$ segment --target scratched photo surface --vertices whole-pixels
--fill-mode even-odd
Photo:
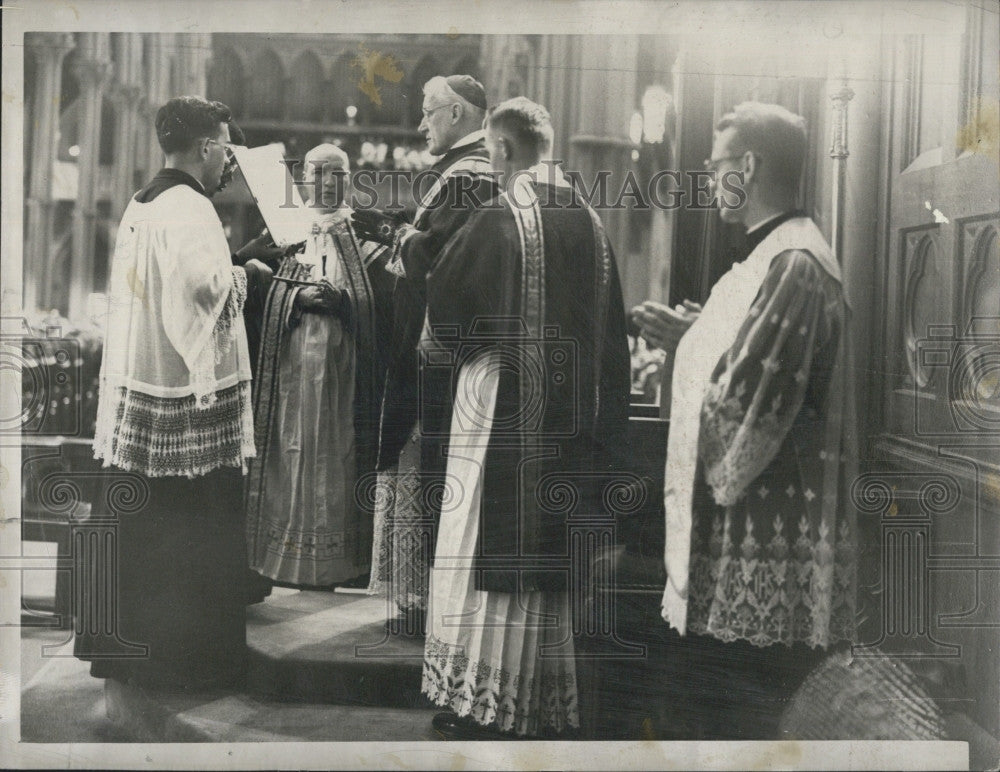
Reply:
[[[894,2],[547,3],[146,2],[15,0],[3,5],[2,234],[0,361],[0,660],[3,766],[30,768],[1000,769],[1000,5],[994,0]]]

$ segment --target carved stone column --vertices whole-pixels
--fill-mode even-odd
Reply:
[[[829,154],[834,163],[834,174],[833,179],[831,245],[834,252],[839,258],[843,245],[843,236],[845,195],[846,163],[849,156],[848,143],[848,105],[855,95],[845,78],[840,88],[830,96],[833,105],[832,128],[832,141]]]
[[[870,50],[854,51],[831,59],[827,86],[830,97],[829,133],[830,227],[831,244],[842,269],[845,291],[852,308],[852,334],[857,372],[868,374],[855,380],[855,395],[862,427],[871,425],[875,417],[867,412],[873,408],[878,366],[874,358],[874,342],[880,338],[882,320],[873,315],[873,297],[878,292],[877,261],[871,258],[878,252],[878,240],[881,218],[878,180],[882,155],[882,126],[878,118],[884,106],[882,67],[882,53],[877,46]]]
[[[638,46],[637,36],[588,36],[581,42],[581,56],[587,67],[580,72],[578,89],[573,96],[579,103],[578,122],[571,137],[568,168],[581,171],[588,190],[593,187],[600,173],[608,174],[607,185],[609,204],[614,204],[624,187],[626,175],[632,166],[631,156],[633,145],[629,136],[630,121],[636,106],[636,73]],[[637,272],[628,262],[629,211],[609,208],[599,212],[617,256],[626,304],[638,302],[644,299],[648,284],[647,268]]]
[[[109,35],[105,33],[84,33],[80,36],[79,47],[80,57],[75,64],[74,73],[80,85],[79,143],[80,153],[78,160],[79,180],[77,198],[73,214],[73,247],[70,267],[69,314],[71,318],[85,313],[87,296],[92,291],[95,243],[96,195],[98,182],[102,111],[102,102],[111,69]]]
[[[543,36],[539,42],[538,70],[535,80],[538,101],[547,107],[552,119],[554,134],[553,157],[558,160],[566,161],[569,156],[570,138],[577,128],[579,105],[577,97],[579,77],[583,67],[579,67],[580,53],[580,41],[578,36],[564,35]],[[491,36],[484,36],[484,41]]]
[[[63,60],[75,45],[72,33],[31,33],[25,36],[26,48],[34,56],[37,65],[33,99],[32,152],[31,173],[28,190],[23,282],[24,290],[24,308],[29,311],[50,305],[50,262],[52,212],[51,183],[52,169],[57,150]]]
[[[152,34],[148,39],[148,51],[146,59],[147,87],[144,102],[140,109],[141,130],[144,134],[142,141],[146,143],[144,178],[150,178],[162,167],[164,160],[163,153],[156,136],[154,120],[156,113],[160,106],[175,94],[171,93],[171,53],[174,49],[174,33]]]
[[[135,185],[134,174],[136,166],[136,141],[139,105],[141,101],[142,55],[142,39],[137,33],[124,33],[119,37],[116,55],[116,82],[112,91],[112,96],[118,108],[115,148],[116,155],[111,200],[112,219],[120,219]]]
[[[169,96],[191,95],[204,96],[207,88],[207,71],[212,51],[210,34],[182,34],[176,34],[175,49],[176,75],[174,86],[175,93]]]

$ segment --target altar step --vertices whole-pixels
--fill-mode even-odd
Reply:
[[[324,592],[294,591],[275,588],[273,595],[261,603],[248,608],[247,639],[250,656],[248,682],[249,693],[279,697],[283,700],[398,708],[423,707],[428,704],[420,695],[424,638],[388,635],[385,626],[388,609],[386,599],[348,591]]]
[[[382,738],[404,741],[438,739],[430,727],[435,710],[420,694],[423,640],[385,634],[386,600],[350,591],[314,592],[276,588],[271,598],[248,608],[247,633],[249,664],[246,689],[189,695],[155,692],[110,680],[106,681],[104,699],[110,722],[133,741],[172,742],[340,741]]]
[[[132,742],[325,742],[342,742],[390,738],[394,741],[438,740],[431,727],[431,719],[436,711],[432,708],[395,708],[286,702],[243,693],[230,694],[174,695],[146,691],[138,687],[108,680],[105,687],[105,703],[109,721]]]

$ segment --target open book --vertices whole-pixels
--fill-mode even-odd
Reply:
[[[257,205],[274,242],[279,246],[286,246],[301,242],[309,236],[316,214],[303,200],[284,159],[284,147],[280,142],[251,149],[239,146],[232,147],[242,175]]]

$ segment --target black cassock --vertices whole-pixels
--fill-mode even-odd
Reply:
[[[397,274],[392,295],[393,312],[388,364],[379,426],[378,475],[375,514],[375,547],[373,551],[370,592],[385,592],[400,610],[415,614],[426,607],[428,573],[435,542],[435,525],[440,511],[438,497],[445,468],[441,437],[446,436],[448,411],[447,381],[433,371],[420,371],[417,349],[426,316],[426,277],[447,242],[467,220],[476,206],[496,196],[495,181],[488,175],[489,161],[482,139],[449,150],[430,170],[421,189],[421,205],[414,217],[415,230],[394,246],[389,269]]]
[[[388,368],[382,413],[378,468],[384,470],[395,464],[421,414],[419,400],[424,396],[419,382],[417,348],[426,313],[426,276],[446,243],[466,221],[478,202],[489,200],[496,194],[494,180],[471,170],[489,164],[483,140],[477,141],[448,151],[428,171],[443,176],[458,163],[466,165],[450,174],[425,208],[417,212],[414,224],[419,230],[398,247],[399,257],[407,276],[396,279],[392,297],[393,316]]]
[[[608,505],[621,485],[630,393],[630,367],[624,306],[615,258],[597,215],[568,186],[525,182],[536,197],[542,232],[534,233],[535,219],[521,201],[513,207],[499,198],[475,214],[447,246],[427,280],[428,322],[439,352],[424,352],[424,367],[452,367],[453,389],[462,366],[490,349],[498,353],[501,370],[487,453],[480,511],[481,550],[475,557],[476,588],[489,591],[567,590],[570,567],[569,534],[575,519],[613,518]],[[454,395],[464,413],[470,412],[461,395]]]

